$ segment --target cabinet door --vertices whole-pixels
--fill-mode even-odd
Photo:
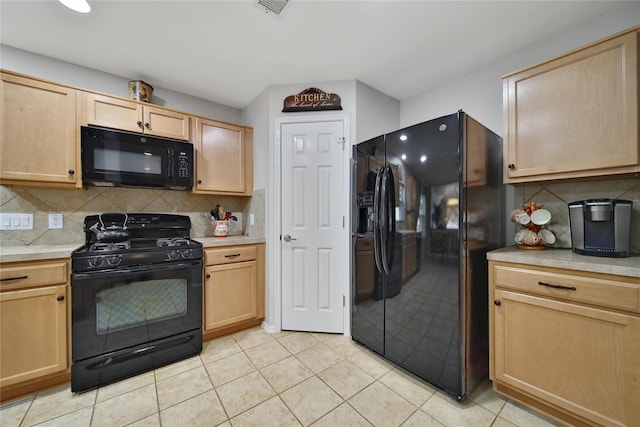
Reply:
[[[253,172],[252,133],[251,129],[196,117],[196,131],[195,140],[197,153],[196,158],[196,181],[193,192],[208,194],[252,195],[253,186]]]
[[[494,368],[495,380],[506,384],[544,401],[601,425],[612,426],[634,425],[640,416],[640,318],[582,306],[496,289],[494,297]]]
[[[64,188],[82,186],[78,179],[77,138],[79,128],[76,124],[76,91],[66,87],[3,73],[0,88],[0,179],[37,183],[42,183],[47,186]]]
[[[206,332],[234,324],[239,322],[258,318],[257,295],[257,265],[256,260],[236,263],[210,266],[205,268],[204,311],[204,327]]]
[[[88,124],[121,130],[183,140],[189,140],[189,116],[175,111],[118,98],[90,93],[86,93],[87,114],[86,118]]]
[[[105,96],[91,93],[87,93],[87,118],[87,123],[91,125],[102,126],[132,132],[143,132],[142,111],[142,105],[134,102],[130,102],[122,99]]]
[[[5,292],[0,293],[0,310],[2,346],[0,352],[0,386],[6,386],[68,369],[67,312],[67,285],[47,287]]]
[[[169,138],[188,140],[190,135],[189,116],[175,111],[149,106],[143,106],[143,111],[144,133]]]
[[[633,172],[640,170],[638,134],[638,33],[633,32],[598,43],[504,78],[505,155],[505,182],[510,183]]]

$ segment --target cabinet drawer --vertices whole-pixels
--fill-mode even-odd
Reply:
[[[640,280],[625,282],[623,278],[617,281],[617,276],[612,276],[600,274],[587,274],[577,271],[547,268],[529,269],[511,265],[499,265],[494,265],[494,278],[496,287],[509,288],[556,298],[631,311],[640,312]]]
[[[205,265],[214,265],[223,264],[246,261],[255,260],[257,251],[255,246],[237,246],[233,247],[215,248],[205,250]]]
[[[52,262],[48,263],[26,263],[3,265],[0,271],[0,290],[4,291],[45,285],[54,284],[62,284],[67,283],[69,276],[67,262]]]

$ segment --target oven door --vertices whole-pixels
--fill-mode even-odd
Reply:
[[[202,322],[202,260],[189,262],[171,263],[99,272],[73,273],[71,277],[72,303],[72,358],[74,362],[201,328]]]

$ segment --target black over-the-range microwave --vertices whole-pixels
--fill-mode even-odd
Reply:
[[[146,188],[160,188],[176,190],[185,190],[193,187],[194,177],[194,152],[193,145],[187,142],[101,128],[81,126],[81,158],[83,183],[87,185],[106,186],[120,186]]]

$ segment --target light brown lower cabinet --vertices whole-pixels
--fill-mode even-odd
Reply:
[[[260,325],[264,316],[264,244],[252,244],[205,249],[204,290],[204,340],[231,333],[254,326]]]
[[[491,261],[490,267],[490,375],[495,391],[533,407],[571,425],[600,426],[640,426],[640,279],[628,277]]]
[[[69,291],[69,262],[65,260],[51,260],[49,261],[6,263],[1,265],[0,300],[0,389],[1,399],[5,400],[55,384],[69,381],[69,307],[68,303]]]

